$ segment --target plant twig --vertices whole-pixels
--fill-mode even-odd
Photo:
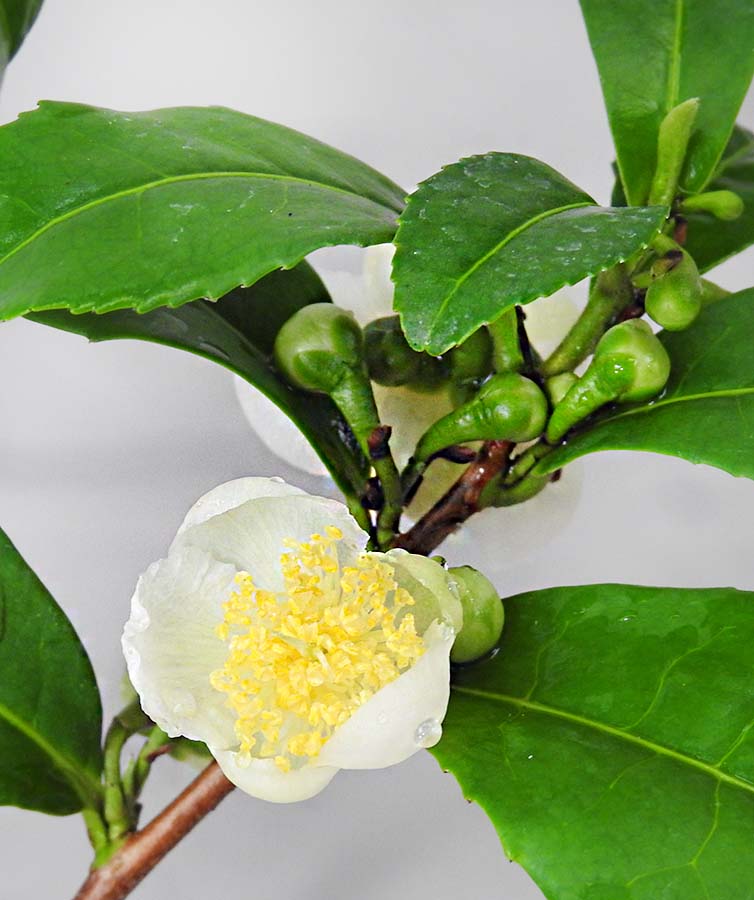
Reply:
[[[587,304],[576,322],[560,344],[541,367],[541,373],[546,377],[573,370],[593,351],[596,344],[607,328],[614,323],[624,308],[633,301],[633,293],[625,265],[619,265],[608,270],[601,272],[593,282]]]
[[[396,537],[393,546],[427,556],[467,519],[486,505],[482,496],[485,489],[496,476],[506,467],[514,443],[507,441],[486,441],[476,458],[448,491],[409,531]]]
[[[123,900],[169,851],[175,847],[197,823],[216,807],[225,796],[232,791],[234,786],[224,775],[217,764],[213,762],[168,806],[142,830],[128,837],[120,848],[105,865],[93,870],[73,900]]]

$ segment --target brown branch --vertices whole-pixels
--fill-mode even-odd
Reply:
[[[128,837],[120,849],[100,868],[93,870],[73,900],[123,900],[136,886],[186,835],[199,821],[216,807],[225,796],[233,790],[234,786],[224,775],[217,764],[213,762],[168,806],[142,830]]]
[[[482,508],[482,494],[485,488],[507,465],[513,444],[507,441],[487,441],[483,446],[475,460],[439,501],[407,532],[397,537],[393,545],[417,554],[428,555],[441,544],[444,539],[454,531],[467,519]]]

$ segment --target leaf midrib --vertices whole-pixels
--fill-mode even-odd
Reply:
[[[674,28],[671,49],[671,63],[666,90],[666,114],[677,105],[679,101],[682,30],[684,7],[684,0],[676,0],[674,11]]]
[[[633,735],[620,729],[584,716],[534,701],[453,684],[452,689],[456,692],[500,703],[507,703],[525,709],[564,720],[602,733],[645,749],[658,755],[664,756],[701,771],[719,781],[730,784],[737,788],[754,794],[754,784],[723,772],[714,766],[666,746],[637,735]]]
[[[450,302],[462,285],[467,281],[469,277],[490,259],[498,253],[512,240],[524,231],[541,221],[564,212],[574,209],[596,206],[593,201],[582,201],[577,203],[570,204],[544,211],[526,221],[511,231],[456,279],[452,288],[446,295],[434,316],[435,322],[429,333],[427,344],[431,343],[434,333],[434,327],[442,317]]]
[[[51,219],[14,247],[0,259],[0,266],[23,249],[31,244],[45,233],[58,225],[90,210],[126,197],[139,195],[153,189],[183,182],[228,178],[241,178],[277,181],[314,186],[360,200],[392,214],[397,215],[396,211],[383,206],[372,199],[340,187],[315,180],[302,178],[296,176],[236,171],[215,171],[190,173],[168,177],[127,188],[92,200]]]
[[[92,799],[100,793],[101,787],[98,781],[93,777],[75,761],[71,760],[57,750],[43,735],[14,713],[4,704],[0,702],[0,717],[26,737],[47,755],[72,787],[85,806],[91,805]]]
[[[642,406],[615,414],[595,424],[594,428],[609,424],[631,416],[650,413],[660,408],[675,405],[679,403],[701,401],[729,397],[742,396],[754,394],[754,387],[735,389],[727,389],[702,393],[684,395],[675,397],[670,397]]]

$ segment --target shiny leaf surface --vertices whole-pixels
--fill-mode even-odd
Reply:
[[[95,677],[85,651],[68,619],[4,533],[0,530],[0,803],[61,815],[76,812],[98,796],[101,765],[101,708]]]
[[[506,626],[497,656],[456,672],[442,740],[432,753],[457,778],[466,797],[480,804],[493,821],[509,857],[524,866],[551,900],[753,900],[754,886],[749,876],[754,860],[754,685],[751,648],[754,641],[754,595],[729,589],[688,590],[611,584],[543,590],[505,600]]]
[[[396,285],[395,305],[410,343],[416,348],[438,355],[459,343],[484,324],[494,321],[505,309],[537,299],[621,261],[646,244],[659,229],[665,216],[664,208],[602,208],[592,198],[544,163],[516,154],[492,153],[453,163],[423,183],[409,199],[397,232],[393,277]]]
[[[688,234],[686,246],[701,270],[705,272],[754,243],[754,133],[737,126],[726,148],[725,153],[708,186],[709,190],[731,190],[744,200],[744,212],[738,219],[731,221],[719,221],[711,215],[697,212],[688,215]]]
[[[688,191],[699,191],[706,185],[722,154],[754,71],[754,5],[738,0],[622,0],[613,3],[602,0],[581,0],[581,6],[599,72],[625,192],[631,205],[645,204],[655,169],[658,129],[665,115],[679,103],[697,96],[701,101],[681,184]]]
[[[402,203],[402,190],[364,164],[293,130],[223,108],[179,108],[140,113],[123,113],[72,104],[46,102],[0,130],[0,318],[6,319],[32,311],[59,308],[80,312],[133,308],[142,313],[161,306],[175,307],[198,298],[215,299],[278,268],[290,268],[315,248],[345,243],[367,245],[391,240]]]

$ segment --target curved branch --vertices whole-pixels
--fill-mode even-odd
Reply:
[[[235,787],[224,775],[217,764],[213,762],[168,806],[142,830],[130,836],[105,865],[93,870],[73,900],[123,900],[134,888],[186,835],[200,820],[215,808]]]
[[[482,495],[484,490],[507,466],[513,443],[506,441],[486,441],[476,458],[440,500],[407,532],[397,536],[392,545],[418,554],[428,555],[435,549],[468,518],[484,506]]]

